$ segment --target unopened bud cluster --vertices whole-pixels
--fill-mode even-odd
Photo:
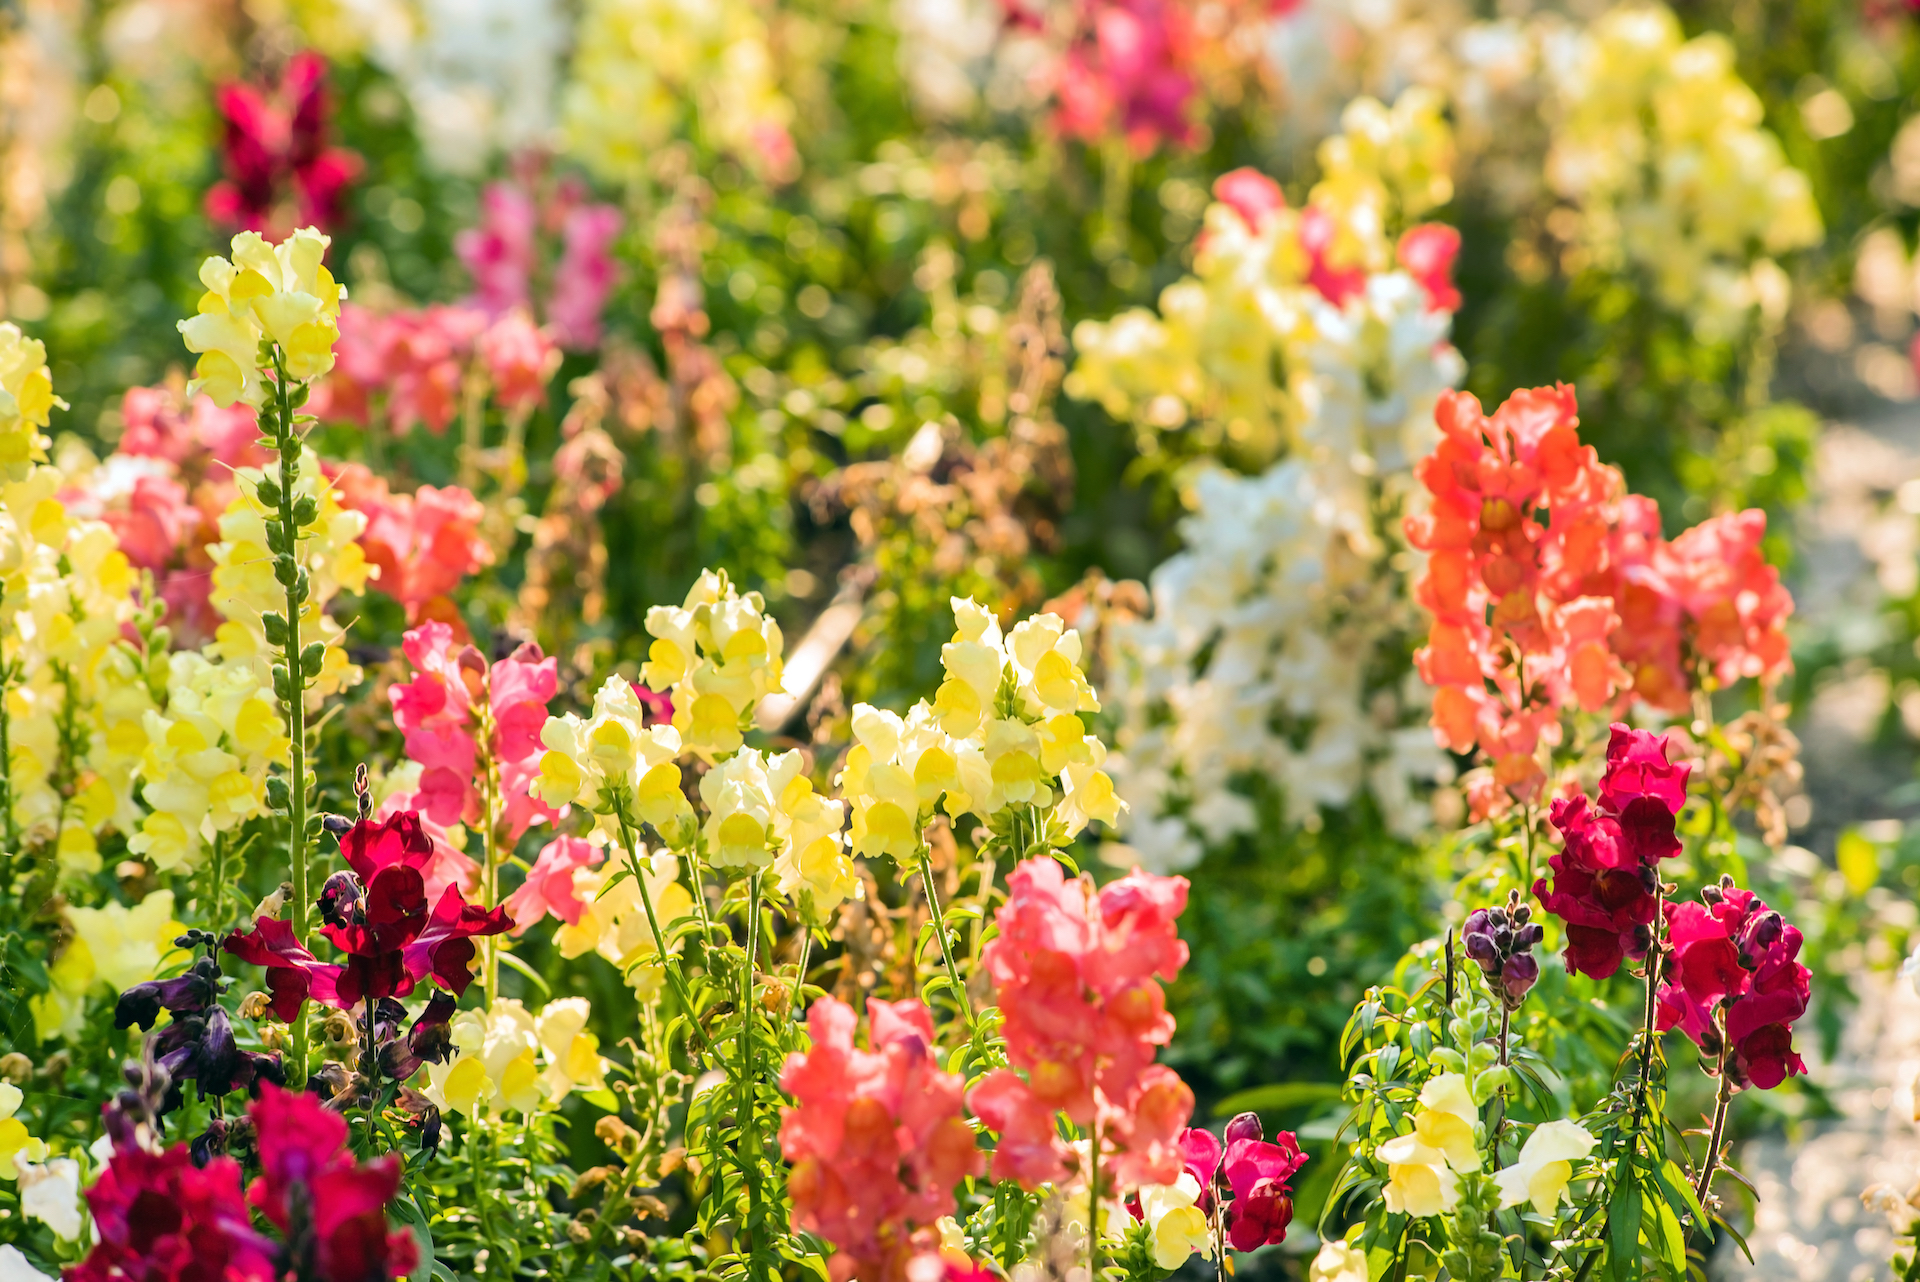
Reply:
[[[1530,921],[1531,909],[1512,891],[1506,905],[1479,909],[1470,914],[1464,926],[1463,941],[1466,953],[1479,967],[1508,1010],[1517,1009],[1539,978],[1539,964],[1530,950],[1543,939],[1543,927]]]

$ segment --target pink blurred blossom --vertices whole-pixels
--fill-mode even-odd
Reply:
[[[347,464],[340,467],[333,482],[344,506],[366,515],[367,525],[359,540],[367,559],[381,571],[373,586],[407,607],[415,619],[426,604],[451,593],[469,575],[494,561],[493,551],[478,530],[486,510],[465,488],[421,486],[415,494],[392,494],[383,478],[376,477],[362,464]]]

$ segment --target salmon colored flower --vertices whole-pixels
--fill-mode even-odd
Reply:
[[[837,1247],[828,1269],[836,1282],[902,1277],[901,1262],[914,1252],[913,1235],[955,1210],[954,1186],[962,1179],[980,1174],[983,1162],[962,1109],[963,1078],[940,1069],[934,1052],[932,1020],[921,1003],[869,1000],[869,1049],[856,1047],[853,1009],[830,997],[817,1001],[809,1010],[810,1051],[788,1056],[780,1082],[797,1104],[783,1111],[780,1145],[792,1169],[788,1178],[795,1227],[820,1235]]]

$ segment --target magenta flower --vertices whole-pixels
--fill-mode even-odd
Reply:
[[[554,272],[552,290],[546,305],[547,320],[561,346],[577,352],[597,349],[601,338],[601,319],[618,273],[609,249],[623,227],[619,211],[612,205],[582,205],[568,212],[563,228],[564,252]]]
[[[263,1171],[248,1190],[248,1202],[288,1239],[294,1276],[328,1282],[369,1282],[407,1276],[418,1262],[412,1233],[389,1228],[384,1210],[400,1190],[401,1165],[394,1153],[361,1165],[347,1148],[348,1124],[342,1116],[325,1108],[316,1096],[269,1088],[250,1109]]]
[[[1804,937],[1755,895],[1726,879],[1702,892],[1703,901],[1664,905],[1672,959],[1658,997],[1658,1025],[1662,1031],[1678,1026],[1712,1060],[1727,1049],[1727,1071],[1737,1085],[1770,1089],[1806,1068],[1792,1046],[1791,1025],[1806,1012],[1810,999],[1810,971],[1796,960]]]
[[[326,61],[317,54],[303,51],[290,60],[277,87],[230,83],[217,90],[216,103],[223,120],[222,158],[226,176],[206,193],[206,211],[211,220],[231,226],[261,231],[307,225],[336,228],[342,219],[344,192],[362,168],[358,155],[328,145],[330,110],[325,91]]]
[[[1609,746],[1597,811],[1585,796],[1554,799],[1548,817],[1563,838],[1563,849],[1549,860],[1553,875],[1551,891],[1544,879],[1535,882],[1534,893],[1544,908],[1566,922],[1566,964],[1571,972],[1604,979],[1615,973],[1624,959],[1645,957],[1657,912],[1658,863],[1680,852],[1674,821],[1684,801],[1688,766],[1668,762],[1666,738],[1616,724]]]
[[[1308,1161],[1291,1132],[1277,1132],[1274,1142],[1265,1142],[1257,1114],[1241,1113],[1227,1125],[1225,1145],[1209,1131],[1197,1127],[1182,1131],[1178,1142],[1184,1168],[1200,1183],[1199,1209],[1209,1214],[1223,1193],[1231,1193],[1225,1212],[1229,1240],[1236,1251],[1249,1251],[1284,1241],[1294,1212],[1289,1181]]]

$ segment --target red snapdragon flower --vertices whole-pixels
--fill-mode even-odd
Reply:
[[[327,228],[340,224],[345,191],[362,167],[357,154],[327,145],[329,108],[325,89],[326,61],[316,53],[303,52],[293,56],[276,86],[229,83],[217,90],[216,102],[224,124],[222,154],[226,177],[207,192],[206,211],[211,220],[230,226],[260,231],[311,225]]]
[[[404,997],[429,975],[445,990],[459,996],[470,983],[475,937],[503,933],[513,924],[504,906],[489,910],[465,903],[458,886],[448,886],[429,909],[423,870],[436,859],[435,846],[414,812],[405,812],[383,821],[361,820],[340,837],[341,851],[352,869],[329,878],[319,898],[323,934],[346,955],[342,964],[322,963],[298,943],[288,922],[260,917],[253,931],[229,936],[224,949],[247,962],[265,967],[276,1015],[290,1021],[307,997],[347,1010],[370,998]]]
[[[920,1002],[869,1001],[870,1049],[862,1052],[854,1043],[856,1017],[850,1006],[830,997],[815,1002],[808,1014],[811,1050],[787,1057],[780,1085],[796,1099],[796,1106],[782,1111],[782,1153],[793,1166],[788,1181],[795,1226],[820,1235],[838,1248],[828,1265],[835,1282],[905,1279],[908,1262],[923,1250],[914,1233],[955,1210],[954,1186],[962,1179],[979,1174],[984,1163],[962,1109],[963,1078],[941,1070],[934,1056],[932,1019]]]
[[[1585,795],[1554,799],[1548,816],[1563,838],[1563,850],[1551,857],[1552,887],[1542,878],[1532,889],[1544,908],[1564,920],[1567,939],[1566,964],[1570,972],[1604,979],[1615,973],[1626,958],[1644,958],[1652,942],[1652,927],[1657,915],[1659,862],[1681,852],[1675,830],[1676,816],[1684,804],[1688,765],[1669,762],[1667,737],[1617,724],[1612,728],[1597,809]]]
[[[1154,1062],[1157,1047],[1170,1041],[1174,1025],[1157,978],[1172,980],[1189,955],[1173,926],[1186,901],[1187,880],[1136,871],[1098,891],[1086,877],[1068,882],[1056,861],[1043,856],[1021,863],[1009,876],[1009,896],[996,918],[1001,933],[983,949],[982,960],[997,986],[1011,1065],[988,1074],[970,1093],[968,1103],[1002,1137],[993,1157],[995,1178],[1015,1178],[1029,1187],[1064,1178],[1070,1151],[1055,1131],[1053,1113],[1062,1112],[1083,1128],[1094,1126],[1117,1158],[1112,1168],[1116,1186],[1172,1182],[1181,1170],[1178,1137],[1191,1114],[1193,1095],[1173,1071]]]
[[[1664,904],[1672,959],[1658,997],[1657,1021],[1662,1032],[1677,1026],[1712,1060],[1726,1050],[1726,1070],[1736,1085],[1770,1089],[1806,1069],[1792,1045],[1791,1025],[1806,1012],[1810,999],[1810,971],[1796,960],[1804,937],[1754,894],[1725,879],[1702,892],[1702,901]]]

